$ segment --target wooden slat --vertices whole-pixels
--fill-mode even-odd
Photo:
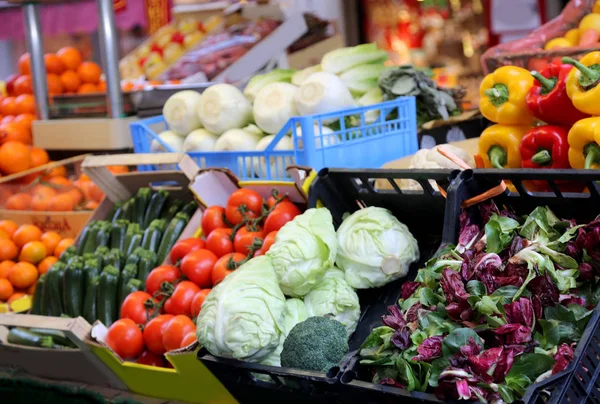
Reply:
[[[0,184],[7,183],[12,181],[26,176],[32,174],[48,171],[61,166],[75,164],[85,160],[88,157],[92,154],[84,154],[54,162],[51,162],[47,164],[29,169],[24,171],[0,178]]]

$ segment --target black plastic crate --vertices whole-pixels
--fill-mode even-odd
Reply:
[[[600,188],[596,181],[600,181],[600,171],[550,170],[499,170],[487,169],[485,170],[467,170],[456,175],[448,190],[446,213],[444,224],[444,241],[453,244],[457,243],[459,228],[458,219],[463,202],[499,185],[503,179],[512,183],[511,190],[493,198],[496,204],[509,206],[519,214],[528,214],[541,204],[548,206],[560,217],[591,221],[600,213]],[[548,403],[600,403],[600,329],[600,304],[595,310],[581,339],[576,348],[574,360],[564,371],[528,388],[522,402],[529,404]],[[350,360],[340,379],[343,384],[350,388],[346,391],[347,401],[359,403],[389,403],[393,402],[428,403],[441,403],[433,394],[406,391],[395,387],[377,385],[367,381],[361,380],[362,370],[357,356]],[[555,181],[569,181],[587,186],[589,193],[562,193]],[[528,180],[545,180],[552,191],[546,192],[529,192],[526,185]],[[477,207],[467,208],[474,212]],[[381,326],[381,321],[373,326]],[[379,314],[384,315],[384,309]],[[397,300],[388,303],[394,304]]]
[[[445,189],[449,186],[452,172],[448,170],[428,170],[424,171],[406,170],[370,170],[358,171],[325,169],[320,172],[310,191],[309,207],[316,207],[319,200],[331,211],[336,229],[341,224],[343,215],[361,209],[357,201],[361,201],[366,205],[384,207],[392,211],[401,221],[407,225],[420,244],[421,260],[411,267],[408,276],[412,278],[427,259],[436,252],[443,240],[442,234],[446,203],[443,194],[429,183],[431,179]],[[400,279],[381,288],[357,290],[361,306],[361,315],[357,329],[349,341],[350,352],[338,368],[330,369],[329,373],[306,371],[289,368],[269,366],[229,359],[215,357],[203,349],[198,352],[198,358],[221,382],[237,400],[244,403],[257,402],[319,402],[336,403],[346,402],[341,391],[347,388],[338,381],[343,371],[369,333],[373,325],[380,321],[381,312],[385,309],[385,302],[396,299],[403,281]],[[400,179],[413,179],[422,186],[424,190],[402,192],[395,181]],[[375,179],[390,179],[393,190],[379,191],[375,190]],[[418,219],[426,216],[432,225],[426,226]]]

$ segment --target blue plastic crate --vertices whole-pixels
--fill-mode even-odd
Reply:
[[[307,166],[317,170],[325,167],[348,168],[378,168],[388,162],[416,152],[418,148],[415,99],[411,97],[403,97],[395,100],[369,106],[350,109],[324,114],[291,118],[264,151],[222,152],[190,152],[189,154],[201,168],[213,167],[228,168],[243,180],[290,180],[285,168],[290,165]],[[150,153],[151,142],[156,139],[168,152],[174,152],[165,143],[160,140],[157,134],[168,129],[162,115],[130,124],[135,153]],[[294,150],[279,151],[274,149],[278,142],[291,133],[293,140]],[[139,171],[148,171],[173,168],[154,165],[138,166]],[[340,129],[327,133],[322,133],[324,126],[332,126]]]

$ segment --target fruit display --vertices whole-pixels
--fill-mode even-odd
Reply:
[[[42,278],[58,260],[62,253],[70,247],[75,241],[71,238],[62,238],[57,232],[44,232],[34,225],[19,225],[9,220],[0,220],[0,305],[5,302],[9,307],[16,301],[20,299],[33,296],[36,292],[38,279]]]
[[[592,10],[592,13],[585,15],[579,22],[576,28],[570,29],[564,35],[551,39],[545,43],[544,48],[545,50],[549,50],[562,48],[581,47],[591,47],[597,45],[600,39],[600,5],[596,4]]]
[[[91,323],[100,320],[106,325],[110,325],[119,318],[118,309],[131,292],[143,289],[150,271],[165,260],[197,208],[196,202],[184,204],[179,201],[169,201],[169,192],[164,190],[154,191],[147,187],[139,189],[134,197],[115,205],[113,210],[104,220],[94,221],[84,228],[79,236],[76,244],[67,249],[60,255],[58,260],[38,282],[38,293],[35,294],[32,307],[32,313],[41,315],[78,317],[82,316]]]
[[[121,60],[119,64],[122,79],[135,80],[143,76],[148,80],[156,80],[166,69],[203,40],[206,34],[218,28],[222,22],[221,17],[212,17],[202,23],[193,19],[187,19],[169,24],[160,29],[141,45]]]

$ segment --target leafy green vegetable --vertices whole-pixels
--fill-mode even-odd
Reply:
[[[515,231],[519,226],[519,223],[514,219],[504,216],[500,216],[496,214],[493,214],[488,222],[485,226],[486,243],[486,251],[489,253],[500,253],[511,243],[514,237]]]

